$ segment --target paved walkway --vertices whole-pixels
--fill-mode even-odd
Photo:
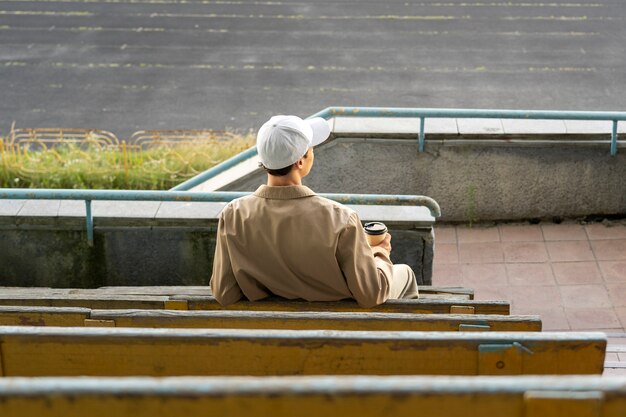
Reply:
[[[609,347],[606,359],[608,368],[610,363],[617,364],[617,369],[607,369],[606,373],[626,374],[626,221],[587,224],[569,223],[557,224],[510,224],[487,227],[436,226],[436,242],[433,281],[434,285],[457,285],[475,288],[475,299],[496,299],[509,300],[512,304],[512,314],[537,314],[542,316],[544,330],[595,330],[607,332],[609,339]]]

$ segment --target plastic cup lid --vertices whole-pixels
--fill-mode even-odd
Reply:
[[[369,222],[364,225],[365,232],[371,235],[381,235],[387,232],[387,228],[385,224],[381,222]]]

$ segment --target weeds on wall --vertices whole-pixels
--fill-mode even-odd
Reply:
[[[254,141],[251,135],[230,135],[227,140],[164,142],[156,142],[148,146],[129,145],[125,143],[107,144],[85,141],[80,142],[56,143],[52,146],[43,146],[39,143],[16,143],[0,137],[0,188],[101,189],[109,189],[166,190],[180,183],[252,146]]]
[[[476,220],[476,188],[474,185],[470,184],[467,189],[467,201],[466,216],[469,228],[472,228]]]

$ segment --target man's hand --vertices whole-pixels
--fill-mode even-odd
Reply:
[[[374,247],[381,248],[385,250],[390,254],[392,249],[391,244],[391,235],[388,233],[386,233],[385,237],[379,244],[374,246]]]

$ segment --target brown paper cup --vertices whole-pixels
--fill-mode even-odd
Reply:
[[[387,228],[385,224],[381,222],[371,222],[365,224],[364,228],[368,242],[370,246],[375,246],[381,243],[384,239],[387,233]]]

